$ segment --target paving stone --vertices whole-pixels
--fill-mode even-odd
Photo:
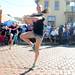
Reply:
[[[54,47],[41,46],[40,54],[38,59],[38,63],[37,61],[36,66],[33,71],[28,72],[27,75],[75,75],[75,48],[73,47],[64,47],[60,46]],[[31,51],[31,47],[28,46],[16,45],[14,46],[13,47],[11,51],[10,49],[9,51],[8,46],[2,47],[0,47],[0,75],[19,75],[25,71],[26,71],[32,66],[34,58],[34,53],[35,52]]]

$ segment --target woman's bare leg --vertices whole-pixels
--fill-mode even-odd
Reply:
[[[27,42],[27,45],[28,43],[31,47],[33,43],[28,39],[33,37],[33,32],[32,31],[28,31],[30,32],[22,33],[20,36],[20,37],[23,41]]]
[[[35,65],[39,55],[39,50],[41,43],[42,39],[36,39],[35,48],[35,57],[34,62],[32,67],[35,67]]]

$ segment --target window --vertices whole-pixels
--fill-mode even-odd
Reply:
[[[48,9],[48,0],[45,0],[44,3],[44,8],[47,9]]]
[[[66,5],[70,5],[70,1],[66,1]]]
[[[75,5],[73,8],[73,12],[75,12]]]
[[[54,6],[55,10],[59,10],[59,1],[55,1],[55,5]]]
[[[47,19],[49,21],[55,21],[56,20],[56,16],[48,16]]]
[[[39,2],[39,0],[35,0],[35,3],[38,4]]]

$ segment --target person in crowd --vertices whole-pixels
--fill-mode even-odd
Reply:
[[[26,17],[25,22],[26,23],[32,25],[33,25],[32,30],[33,31],[29,31],[21,34],[20,37],[20,38],[26,42],[32,47],[35,52],[35,57],[34,62],[32,66],[33,69],[35,66],[35,64],[39,55],[39,49],[42,41],[43,33],[43,29],[44,23],[43,23],[45,19],[43,16],[46,12],[47,14],[47,10],[45,10],[41,12],[43,13],[41,14],[36,14],[29,16],[31,17]],[[28,39],[31,38],[35,38],[37,40],[35,41],[37,42],[33,43]],[[30,20],[30,21],[29,22],[29,20]]]
[[[4,44],[5,38],[5,31],[3,29],[0,34],[0,44]]]
[[[59,38],[59,44],[63,44],[63,38],[64,26],[62,25],[61,24],[58,30]]]
[[[70,34],[69,30],[66,24],[65,29],[65,31],[63,33],[63,43],[67,45],[69,44]]]
[[[16,37],[17,38],[18,29],[19,27],[17,23],[15,21],[11,26],[7,27],[7,30],[9,30],[10,34],[9,40],[10,46],[11,47],[9,48],[10,50],[15,41],[17,41]]]
[[[58,30],[57,32],[56,28],[53,28],[50,34],[51,36],[52,43],[56,43],[56,39],[58,35]]]

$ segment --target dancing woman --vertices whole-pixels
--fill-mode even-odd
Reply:
[[[26,17],[25,22],[25,23],[29,24],[32,24],[33,26],[33,27],[32,31],[29,31],[21,34],[20,37],[20,38],[26,42],[31,46],[32,46],[32,47],[35,52],[35,58],[32,68],[36,67],[35,66],[35,64],[39,55],[39,49],[41,45],[43,34],[43,29],[44,23],[43,23],[45,19],[46,18],[42,17],[45,12],[46,14],[46,10],[45,10],[40,14],[33,15],[30,17]],[[33,43],[28,39],[31,38],[35,38],[37,40],[35,41],[37,42]],[[29,22],[29,18],[31,20],[30,23]],[[37,17],[37,18],[36,19],[36,17]],[[39,17],[40,17],[40,18],[39,19]]]

